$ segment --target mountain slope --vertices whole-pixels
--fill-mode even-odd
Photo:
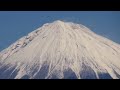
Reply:
[[[52,23],[48,23],[43,25],[43,26],[32,32],[26,36],[20,39],[9,47],[1,52],[0,55],[0,78],[7,78],[21,79],[19,78],[26,79],[63,79],[61,78],[68,79],[77,79],[75,78],[82,79],[112,79],[110,78],[116,79],[120,78],[120,45],[105,38],[96,34],[84,26],[79,24],[75,24],[71,22],[65,22],[58,20]]]

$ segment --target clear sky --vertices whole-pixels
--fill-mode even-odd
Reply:
[[[61,20],[70,21],[82,24],[89,28],[96,33],[108,38],[120,44],[120,11],[0,11],[0,51],[7,47],[23,36],[43,25],[43,24],[48,22],[52,22],[56,20]]]

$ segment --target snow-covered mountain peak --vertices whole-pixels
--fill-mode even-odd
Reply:
[[[61,20],[57,20],[53,22],[57,23],[61,23],[59,24],[64,23],[65,23],[65,22]]]
[[[23,37],[14,43],[9,47],[1,52],[0,55],[0,78],[18,78],[38,79],[36,78],[47,79],[56,78],[61,79],[63,78],[72,79],[76,78],[81,79],[101,79],[106,78],[108,79],[113,78],[115,79],[120,78],[120,45],[115,43],[114,42],[94,33],[89,29],[83,25],[70,22],[66,22],[58,20],[51,23],[47,23],[45,24],[41,27],[30,33],[26,36]]]

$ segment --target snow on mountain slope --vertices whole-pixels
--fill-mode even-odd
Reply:
[[[51,23],[49,23],[45,24],[41,27],[22,38],[17,41],[9,47],[1,52],[0,55],[0,78],[11,79],[11,78],[18,79],[71,79],[119,79],[120,77],[120,45],[108,39],[96,34],[90,30],[86,27],[80,24],[76,24],[71,22],[65,22],[58,20]]]

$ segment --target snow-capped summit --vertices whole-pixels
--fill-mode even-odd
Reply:
[[[61,20],[55,20],[57,21],[53,21],[56,23],[65,23]]]
[[[120,45],[108,39],[96,34],[83,25],[70,22],[66,22],[59,20],[58,20],[51,23],[47,23],[45,24],[41,27],[30,33],[26,36],[23,37],[1,52],[0,53],[0,78],[3,79],[7,79],[11,78],[16,79],[113,79],[119,79],[120,77]]]

